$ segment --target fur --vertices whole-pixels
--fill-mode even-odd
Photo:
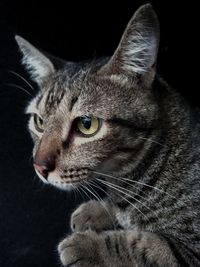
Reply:
[[[48,165],[48,175],[42,180],[68,191],[75,186],[86,193],[92,193],[98,201],[93,200],[83,204],[72,214],[71,221],[72,235],[66,238],[59,244],[58,249],[63,266],[100,267],[157,266],[200,266],[200,139],[199,134],[200,128],[199,111],[191,106],[173,89],[156,74],[156,60],[159,43],[159,22],[150,4],[141,7],[130,20],[118,47],[112,57],[84,63],[65,63],[62,68],[56,69],[50,59],[20,37],[16,39],[23,55],[23,61],[34,76],[40,87],[40,91],[30,104],[26,111],[31,115],[29,127],[34,141],[33,157],[36,165]],[[101,124],[96,134],[88,137],[78,134],[74,129],[76,119],[86,115],[98,118]],[[43,120],[43,132],[37,132],[33,122],[33,114],[37,113]],[[102,190],[106,195],[104,200],[100,199],[95,188]]]

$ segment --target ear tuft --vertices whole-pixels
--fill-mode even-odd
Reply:
[[[159,24],[155,13],[151,5],[148,4],[143,6],[137,11],[127,27],[127,30],[124,35],[124,39],[121,44],[124,51],[122,55],[123,65],[123,70],[134,73],[143,74],[149,71],[149,70],[156,62],[159,40]]]
[[[27,41],[23,38],[17,35],[16,34],[15,38],[18,45],[23,56],[22,61],[22,63],[26,68],[31,75],[31,78],[37,82],[39,85],[43,79],[54,72],[55,70],[53,65],[51,61],[42,53]]]
[[[119,44],[119,45],[114,54],[108,63],[104,68],[103,66],[105,72],[112,74],[124,74],[130,76],[143,76],[147,75],[152,78],[155,73],[155,67],[156,63],[159,44],[159,23],[156,15],[151,5],[147,4],[139,8],[131,19],[127,26]]]

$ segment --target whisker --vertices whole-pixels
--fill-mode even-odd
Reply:
[[[139,203],[151,212],[153,212],[156,217],[158,218],[157,214],[151,209],[143,203],[137,199],[133,196],[125,192],[124,193],[124,188],[117,186],[116,185],[106,181],[103,182],[105,182],[114,187],[116,187],[114,188],[118,191],[117,189],[119,189],[119,193],[120,192],[126,195],[126,196],[131,198]],[[133,192],[127,189],[129,192],[133,193]]]
[[[87,185],[89,185],[90,187],[90,189],[91,187],[103,202],[106,202],[102,199],[103,198],[99,196],[99,195],[91,186],[91,185],[97,188],[98,189],[102,190],[106,195],[107,193],[108,198],[110,198],[110,197],[107,192],[103,189],[97,184],[96,185],[95,181],[89,180],[91,181],[87,181]]]
[[[82,191],[81,184],[79,187],[76,187],[77,192],[78,190],[78,195],[79,193],[81,197],[83,202],[85,201],[84,194],[83,196],[81,189]],[[83,193],[84,193],[84,192],[83,191]]]
[[[135,209],[139,212],[148,220],[149,220],[147,216],[138,208],[131,202],[120,194],[116,192],[113,192],[116,194],[127,202]],[[107,184],[107,185],[104,183],[105,181],[99,179],[99,181],[106,185],[108,187],[112,188],[116,190],[117,189],[113,187]]]
[[[109,200],[111,200],[113,202],[111,198],[111,196],[107,193],[109,192],[107,192],[97,184],[96,184],[94,180],[90,181],[91,184],[98,189],[105,193]],[[114,204],[115,203],[113,203],[113,204]]]
[[[114,221],[112,216],[108,209],[107,209],[105,201],[101,198],[97,192],[90,186],[90,182],[88,180],[87,184],[91,189],[91,190],[95,192],[98,198],[101,205],[105,210],[111,219],[114,229],[116,228],[115,221]]]
[[[76,200],[76,196],[78,201],[79,198],[79,195],[81,195],[79,189],[78,190],[77,186],[74,187],[75,191],[75,202]]]
[[[115,202],[114,204],[112,197],[107,193],[109,192],[107,192],[97,184],[96,184],[94,180],[90,181],[90,183],[98,189],[102,190],[102,192],[104,192],[107,196],[110,202],[111,201],[113,205],[114,206],[115,206]]]
[[[113,206],[115,206],[115,202],[114,204],[112,197],[108,194],[109,193],[105,191],[105,190],[95,183],[94,179],[92,182],[94,183],[92,183],[93,185],[94,186],[101,190],[106,194],[108,198],[112,203]],[[110,214],[110,211],[109,214],[113,223],[114,229],[117,229],[116,224],[116,222],[115,222]]]
[[[148,197],[150,196],[146,193],[141,191],[143,190],[140,189],[140,188],[134,185],[127,181],[125,181],[122,179],[115,177],[112,178],[115,179],[128,185],[136,189],[136,190],[140,190],[138,191],[144,193],[142,194]],[[146,200],[146,198],[135,192],[132,192],[136,195],[137,195],[145,200]],[[102,174],[103,176],[103,173]]]
[[[111,183],[112,182],[104,181],[107,182],[116,186],[117,187],[122,189],[130,193],[134,194],[134,196],[137,196],[145,200],[146,202],[147,200],[148,199],[144,197],[137,193],[130,190],[126,188],[123,188],[122,186]],[[147,195],[149,200],[149,197],[146,193],[146,197]],[[132,186],[132,185],[128,183],[128,184]]]
[[[75,201],[76,201],[75,188],[73,184],[71,184],[71,186],[72,192],[75,197]]]
[[[87,182],[87,186],[89,186],[91,190],[95,192],[98,197],[99,200],[102,201],[103,201],[101,197],[99,195],[95,190],[96,189],[92,188],[92,186],[90,185],[92,185],[91,181],[87,181],[86,184]]]
[[[111,183],[113,185],[119,188],[128,192],[132,194],[134,194],[134,196],[138,196],[146,201],[148,200],[144,197],[126,188],[124,188],[118,185]],[[106,191],[104,189],[103,191],[110,197]],[[130,185],[132,184],[127,183]],[[101,189],[100,186],[99,189]],[[107,180],[106,182],[108,182]],[[139,201],[138,199],[137,201]]]
[[[88,194],[84,189],[86,189],[84,185],[82,184],[81,183],[80,187],[79,187],[88,198],[90,201],[91,199],[91,198]]]
[[[10,83],[5,83],[4,85],[10,86],[16,88],[17,88],[25,92],[32,97],[33,97],[33,95],[25,89],[22,87],[18,85]]]
[[[88,192],[94,196],[97,201],[101,201],[98,197],[98,195],[97,197],[95,193],[97,192],[94,193],[88,188],[85,186],[84,187]],[[88,184],[88,183],[87,182],[87,184]]]
[[[16,71],[8,70],[8,72],[9,72],[20,78],[33,90],[34,90],[33,86],[21,75],[15,72]]]
[[[142,185],[153,189],[162,193],[164,193],[174,199],[175,199],[177,198],[173,196],[161,189],[157,187],[152,186],[145,183],[133,180],[126,178],[122,177],[118,179],[123,179],[130,182]],[[94,171],[93,172],[99,175],[115,179],[117,178],[113,176],[108,174],[98,172]]]
[[[168,146],[156,141],[151,139],[152,138],[139,137],[139,139],[146,140],[146,141],[150,141],[152,143],[159,144],[159,145],[164,147],[168,147]]]

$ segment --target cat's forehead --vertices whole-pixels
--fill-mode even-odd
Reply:
[[[41,89],[42,89],[37,98],[37,107],[43,115],[44,114],[67,113],[73,111],[78,116],[88,114],[104,118],[109,118],[118,115],[125,116],[124,111],[124,103],[130,106],[131,100],[133,93],[132,87],[125,77],[114,75],[104,76],[106,75],[99,75],[99,71],[109,59],[105,58],[96,61],[81,63],[73,63],[65,66],[66,67],[55,72],[44,82]]]
[[[131,95],[130,88],[126,88],[123,84],[118,81],[114,81],[110,79],[103,77],[99,77],[96,75],[84,75],[82,74],[75,77],[70,78],[66,76],[62,75],[56,79],[55,78],[45,84],[45,87],[42,93],[38,96],[37,105],[38,109],[43,113],[47,114],[64,113],[69,113],[73,112],[75,116],[80,116],[85,114],[92,115],[100,117],[107,119],[116,115],[125,113],[124,106],[125,101],[128,106],[131,102]]]

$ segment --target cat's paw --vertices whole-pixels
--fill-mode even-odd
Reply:
[[[70,236],[65,239],[60,243],[58,247],[58,251],[60,256],[61,263],[65,266],[82,267],[103,267],[102,257],[100,256],[99,243],[99,238],[95,232],[89,231],[85,231],[87,232],[74,233]]]
[[[114,228],[113,217],[111,213],[105,205],[105,203],[103,203],[96,201],[90,201],[88,202],[83,204],[78,207],[74,212],[71,217],[71,227],[72,231],[76,232],[85,231],[89,229],[94,230],[98,232],[105,230],[109,230]]]

